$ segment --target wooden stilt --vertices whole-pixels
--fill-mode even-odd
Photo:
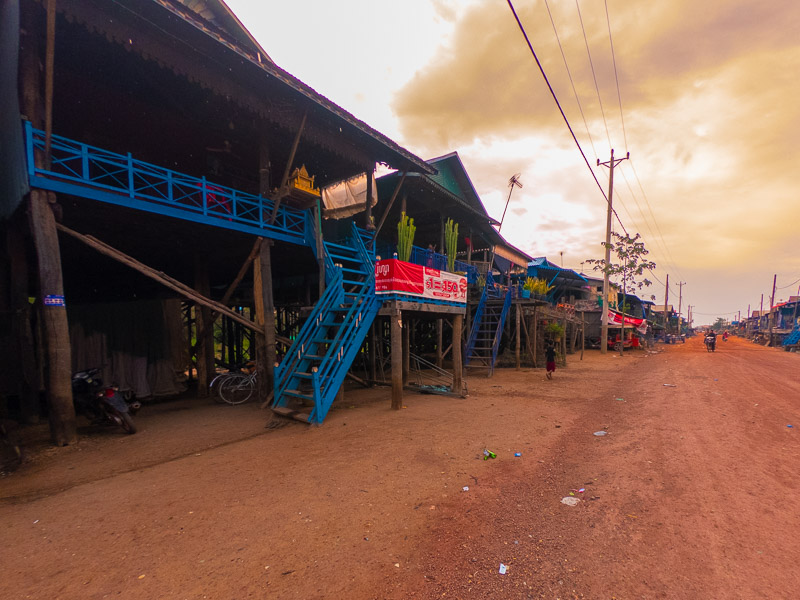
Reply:
[[[402,330],[402,380],[403,386],[407,385],[409,380],[410,362],[410,330],[412,322],[411,318],[406,318]]]
[[[536,306],[534,306],[533,313],[533,333],[532,346],[533,344],[532,360],[535,368],[537,364],[538,336],[538,321],[536,313],[537,311]]]
[[[40,297],[46,304],[42,306],[43,329],[47,369],[45,384],[49,406],[50,428],[54,443],[61,446],[73,443],[77,440],[77,433],[71,386],[71,351],[68,322],[64,297],[61,258],[55,220],[49,201],[50,194],[40,190],[32,190],[29,200],[29,214],[31,230],[38,256]],[[47,305],[48,299],[61,303]]]
[[[453,367],[453,377],[452,392],[460,394],[462,389],[463,379],[462,346],[461,340],[463,327],[464,315],[455,315],[453,318],[453,332],[452,345]]]
[[[71,386],[71,351],[68,322],[64,297],[60,249],[52,205],[55,205],[55,194],[33,189],[28,198],[28,216],[32,239],[37,253],[42,336],[45,367],[45,387],[47,395],[51,435],[56,445],[68,445],[78,440]],[[40,66],[42,59],[38,52],[42,25],[32,5],[23,4],[21,12],[21,26],[22,32],[20,64],[20,81],[22,92],[22,110],[34,125],[42,128],[41,107],[43,98],[40,79]],[[45,57],[46,77],[45,112],[48,122],[52,114],[53,60]],[[54,45],[55,2],[49,2],[48,7],[47,56],[53,57]],[[38,166],[43,166],[45,156],[36,152],[35,161]],[[43,304],[48,297],[54,304]]]
[[[374,382],[377,378],[376,362],[377,348],[377,338],[375,321],[370,327],[368,342],[369,380]]]
[[[374,171],[367,171],[366,176],[366,181],[367,187],[366,192],[365,221],[364,228],[368,230],[375,230],[375,225],[372,213],[373,191],[373,185]]]
[[[436,333],[437,337],[436,344],[436,363],[437,367],[442,368],[443,360],[443,319],[439,318],[436,323]]]
[[[562,345],[562,366],[566,366],[567,337],[567,318],[565,313],[562,320],[563,333],[561,347]]]
[[[585,347],[585,313],[581,310],[581,349],[580,360],[583,360],[583,356]]]
[[[196,306],[197,352],[197,391],[198,397],[207,397],[209,393],[209,384],[215,375],[214,352],[214,340],[211,310],[204,306]],[[207,260],[203,257],[195,256],[195,287],[201,295],[210,296],[210,285]]]
[[[276,338],[271,267],[271,240],[264,240],[260,247],[260,251],[254,263],[254,296],[256,311],[256,322],[263,327],[264,336],[258,338],[260,342],[257,346],[258,393],[260,398],[266,398],[273,387],[274,377],[274,365],[276,357]]]
[[[391,342],[391,364],[392,386],[392,399],[391,408],[398,411],[402,408],[403,396],[403,378],[402,374],[403,368],[402,318],[402,314],[400,310],[396,308],[392,310],[390,318]]]
[[[533,342],[529,333],[529,329],[526,322],[526,318],[524,314],[521,320],[522,325],[524,329],[526,340],[526,346],[530,357],[531,357],[533,369],[536,367],[535,358],[535,343],[531,343]]]
[[[521,363],[520,359],[521,343],[521,335],[520,324],[521,316],[520,314],[521,308],[518,303],[515,308],[515,350],[516,370],[520,370]]]

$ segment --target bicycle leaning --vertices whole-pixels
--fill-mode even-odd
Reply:
[[[247,402],[254,394],[257,384],[257,372],[253,363],[251,362],[237,367],[239,370],[222,373],[216,376],[211,382],[209,386],[210,391],[222,402],[231,405],[237,405]]]

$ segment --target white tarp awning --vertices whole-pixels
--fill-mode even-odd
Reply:
[[[323,217],[337,219],[345,218],[366,210],[367,186],[367,175],[365,173],[338,183],[322,188]],[[372,207],[377,203],[377,188],[374,176],[372,179]]]

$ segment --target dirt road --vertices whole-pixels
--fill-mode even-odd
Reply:
[[[390,412],[386,389],[352,391],[319,429],[293,424],[274,430],[263,429],[265,414],[253,406],[144,411],[137,436],[94,435],[70,450],[52,452],[0,481],[0,598],[304,598],[393,598],[786,599],[796,597],[800,586],[797,487],[800,415],[800,357],[733,338],[709,355],[698,338],[655,354],[635,353],[622,358],[589,353],[547,382],[543,370],[500,371],[491,379],[472,376],[467,400],[411,395],[402,411]],[[484,447],[497,453],[497,459],[483,461]],[[576,507],[561,503],[563,497],[578,498]]]

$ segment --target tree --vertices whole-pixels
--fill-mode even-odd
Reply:
[[[594,270],[609,274],[609,278],[622,278],[623,304],[621,311],[624,317],[627,307],[627,289],[634,289],[639,290],[652,284],[644,275],[644,271],[654,269],[657,264],[644,258],[650,253],[646,248],[644,242],[639,241],[641,237],[639,233],[632,237],[627,234],[623,235],[615,232],[610,232],[613,238],[610,247],[616,258],[616,262],[610,262],[607,266],[604,259],[590,259],[585,262],[592,264]],[[625,326],[623,317],[623,341]],[[604,310],[608,309],[604,301]]]

